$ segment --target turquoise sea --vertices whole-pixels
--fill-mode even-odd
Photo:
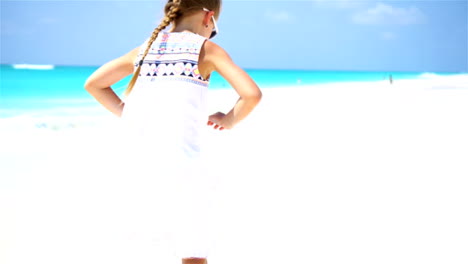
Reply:
[[[98,106],[93,98],[84,90],[83,86],[86,80],[98,67],[94,66],[59,66],[47,65],[43,67],[27,66],[1,65],[0,92],[0,118],[11,117],[27,114],[36,114],[40,112],[83,106]],[[261,88],[300,86],[329,83],[361,81],[377,81],[388,80],[391,74],[394,81],[405,79],[416,79],[428,73],[416,72],[340,71],[296,70],[269,70],[247,69],[247,71]],[[211,78],[210,89],[230,89],[229,84],[216,73]],[[124,91],[131,76],[129,76],[112,86],[119,95]],[[458,73],[429,73],[440,75],[449,75]]]

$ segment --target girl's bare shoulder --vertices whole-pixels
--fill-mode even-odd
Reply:
[[[229,58],[229,55],[222,47],[215,43],[209,40],[206,40],[202,48],[206,56],[212,57],[215,58],[220,58],[225,57]]]
[[[219,68],[233,63],[231,58],[227,52],[223,48],[217,44],[207,39],[202,47],[200,55],[200,65],[203,73],[209,75],[213,71],[217,71]]]

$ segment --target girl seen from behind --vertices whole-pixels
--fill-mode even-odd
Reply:
[[[234,63],[225,50],[210,40],[218,33],[216,22],[220,14],[222,0],[169,0],[164,8],[165,16],[160,24],[145,42],[128,53],[103,65],[92,74],[85,83],[85,88],[97,101],[114,114],[121,117],[130,132],[128,139],[133,146],[124,155],[134,161],[131,173],[144,173],[155,179],[155,186],[169,190],[174,195],[161,200],[154,200],[154,208],[158,208],[161,218],[167,218],[165,223],[171,223],[161,228],[169,232],[175,244],[175,254],[182,259],[182,264],[206,264],[212,241],[210,219],[213,185],[203,154],[203,129],[208,125],[218,130],[231,129],[248,115],[256,107],[262,96],[261,91],[247,73]],[[207,91],[212,71],[217,72],[230,83],[240,97],[228,114],[218,112],[210,115],[207,111]],[[132,78],[125,93],[125,100],[121,99],[110,86],[133,73]]]

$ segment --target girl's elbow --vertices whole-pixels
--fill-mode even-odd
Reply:
[[[91,92],[95,91],[99,89],[99,86],[97,85],[96,84],[92,79],[88,79],[85,83],[84,85],[84,89],[89,92]]]
[[[259,102],[261,100],[263,95],[261,91],[259,90],[257,94],[256,95],[256,96]]]
[[[262,93],[259,89],[258,91],[253,93],[248,96],[249,100],[253,102],[258,103],[261,101],[262,97]]]
[[[84,89],[89,92],[95,89],[94,88],[92,81],[89,80],[89,79],[85,82],[84,87]]]

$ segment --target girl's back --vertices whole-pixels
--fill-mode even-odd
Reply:
[[[213,225],[211,211],[211,206],[216,180],[213,174],[209,174],[201,155],[202,132],[207,125],[207,92],[209,81],[203,78],[198,69],[200,51],[206,39],[196,34],[188,32],[161,32],[152,44],[149,52],[145,57],[137,80],[131,92],[126,98],[121,118],[128,133],[125,137],[127,158],[127,175],[143,180],[153,192],[149,208],[159,214],[158,219],[153,219],[156,232],[161,234],[170,233],[170,237],[176,244],[178,256],[206,256],[213,243],[211,231]],[[135,70],[147,46],[147,41],[142,44],[134,64]],[[187,219],[187,215],[197,215],[204,214],[194,219]]]
[[[153,43],[147,55],[144,59],[139,75],[132,92],[126,99],[122,117],[130,126],[134,135],[146,144],[151,144],[162,151],[178,151],[186,157],[194,157],[199,155],[200,150],[201,132],[206,125],[207,114],[206,97],[209,81],[202,77],[198,68],[199,55],[206,38],[190,32],[161,32]],[[140,51],[135,61],[135,70],[138,65],[147,46],[147,41],[141,45]]]

